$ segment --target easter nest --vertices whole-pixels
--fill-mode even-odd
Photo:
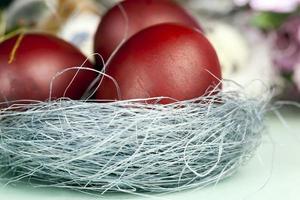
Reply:
[[[233,174],[252,156],[259,145],[264,128],[264,116],[266,108],[266,100],[255,98],[250,98],[241,91],[240,90],[221,92],[189,100],[175,102],[167,105],[142,103],[142,99],[109,102],[101,103],[93,101],[76,101],[64,98],[52,101],[16,106],[12,109],[1,109],[0,114],[0,181],[10,183],[25,181],[38,186],[45,186],[102,192],[172,192],[197,187],[201,187],[215,183]]]

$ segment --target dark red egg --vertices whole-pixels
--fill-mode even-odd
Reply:
[[[39,100],[43,101],[48,99],[50,94],[50,83],[52,82],[51,98],[54,99],[65,96],[74,99],[79,99],[96,76],[93,72],[85,70],[71,70],[63,73],[53,80],[53,77],[67,68],[75,67],[79,67],[85,62],[86,58],[79,50],[72,45],[54,36],[37,33],[27,33],[14,36],[0,43],[0,103],[18,100]],[[88,60],[83,67],[90,68],[94,65]]]
[[[182,24],[191,27],[201,29],[200,26],[194,18],[182,7],[171,0],[126,0],[111,8],[103,17],[100,23],[96,32],[94,46],[94,51],[104,57],[105,62],[111,54],[122,41],[124,38],[125,34],[127,34],[125,39],[129,38],[129,37],[143,29],[156,24],[169,22]],[[128,25],[124,15],[125,12],[128,20]],[[96,58],[98,60],[98,64],[101,65],[100,60]]]
[[[126,41],[113,57],[106,70],[106,74],[115,79],[119,87],[119,94],[112,80],[108,78],[104,78],[97,93],[97,99],[121,100],[138,98],[161,97],[159,96],[170,97],[179,100],[186,100],[202,96],[209,90],[220,84],[221,76],[221,71],[218,58],[214,49],[206,37],[198,30],[176,24],[166,23],[152,26],[139,32]],[[173,102],[172,100],[165,99],[159,103],[168,103]]]

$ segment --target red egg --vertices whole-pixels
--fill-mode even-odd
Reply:
[[[54,36],[36,33],[27,33],[12,37],[0,43],[0,102],[6,102],[25,99],[32,100],[45,100],[49,98],[50,85],[51,80],[53,84],[52,93],[51,97],[54,99],[65,96],[74,99],[78,99],[82,96],[86,89],[95,77],[93,72],[84,70],[80,70],[75,77],[77,70],[68,71],[60,75],[53,82],[52,79],[57,73],[72,67],[80,67],[87,58],[76,48],[70,44]],[[90,68],[93,66],[88,60],[84,66]],[[71,85],[67,88],[73,79],[74,79]]]
[[[187,26],[196,28],[201,29],[200,26],[194,18],[182,7],[171,0],[127,0],[120,3],[109,10],[103,17],[99,25],[95,36],[94,51],[98,53],[103,57],[105,61],[108,59],[111,54],[122,41],[124,38],[125,34],[127,34],[125,39],[129,38],[129,37],[143,29],[156,24],[169,22],[182,24]],[[121,9],[121,7],[124,11],[128,19],[128,24],[127,24]],[[95,58],[98,60],[98,64],[101,65],[99,62],[99,58]]]
[[[97,99],[123,100],[127,99],[157,97],[163,96],[173,98],[179,100],[185,100],[190,99],[204,95],[209,89],[219,84],[221,77],[221,73],[219,61],[215,51],[211,44],[200,31],[180,25],[168,23],[152,26],[136,34],[125,42],[113,57],[106,70],[106,74],[115,79],[119,86],[120,92],[119,96],[114,83],[109,78],[105,78],[101,84],[97,94]],[[169,103],[173,101],[165,99],[159,103]]]

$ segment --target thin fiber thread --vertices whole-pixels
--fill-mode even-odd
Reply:
[[[197,187],[201,187],[211,184],[231,175],[247,160],[251,157],[259,144],[263,128],[264,103],[260,100],[247,98],[236,92],[221,92],[216,95],[165,105],[157,104],[144,104],[136,100],[121,101],[106,103],[76,101],[65,99],[28,105],[25,111],[16,111],[2,110],[0,116],[0,180],[10,183],[25,180],[39,186],[47,185],[53,187],[95,191],[103,193],[110,191],[135,192],[172,192]]]

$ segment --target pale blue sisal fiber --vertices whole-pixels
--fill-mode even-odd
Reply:
[[[110,191],[125,192],[172,192],[216,183],[222,179],[231,175],[247,160],[252,156],[259,144],[264,127],[263,121],[265,110],[266,102],[261,99],[252,99],[245,96],[240,92],[220,92],[216,95],[178,102],[166,105],[158,104],[144,104],[137,100],[131,100],[106,103],[76,101],[64,99],[25,106],[25,111],[16,111],[2,110],[0,114],[0,162],[1,180],[9,182],[26,181],[39,186],[45,185],[53,187],[95,191],[103,193]]]

